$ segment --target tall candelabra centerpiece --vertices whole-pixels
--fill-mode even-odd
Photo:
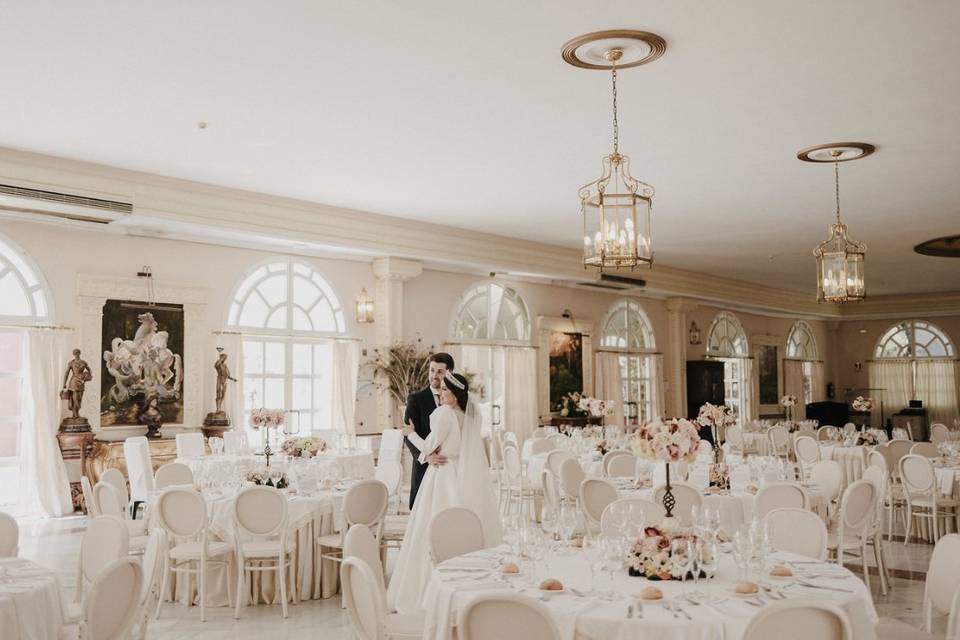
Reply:
[[[666,463],[666,479],[663,503],[667,518],[673,517],[672,511],[676,503],[670,483],[670,463],[682,461],[693,462],[696,458],[698,447],[701,439],[696,425],[687,419],[675,418],[665,423],[657,421],[643,424],[634,434],[631,441],[631,447],[637,456]]]
[[[263,453],[266,458],[266,465],[270,467],[270,458],[274,454],[271,448],[270,434],[271,430],[282,428],[285,422],[284,417],[284,411],[280,409],[257,408],[252,410],[250,420],[252,427],[261,433],[261,439],[264,447]]]
[[[796,396],[787,394],[783,396],[780,401],[780,405],[784,407],[787,422],[791,422],[793,418],[793,407],[795,407],[798,401]]]
[[[714,405],[710,403],[706,403],[700,407],[696,423],[700,426],[709,430],[710,439],[715,451],[715,457],[718,457],[720,441],[720,429],[724,430],[732,426],[736,425],[737,421],[736,411],[732,408],[725,405]]]

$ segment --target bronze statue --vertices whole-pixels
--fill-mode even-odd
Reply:
[[[222,412],[222,406],[226,393],[228,380],[238,381],[230,375],[230,371],[226,363],[227,355],[220,346],[217,349],[219,356],[214,366],[217,373],[216,394],[216,413]]]
[[[81,352],[78,348],[72,351],[74,357],[68,363],[64,376],[62,389],[60,393],[61,398],[68,401],[68,408],[73,416],[62,419],[61,426],[67,430],[89,430],[89,424],[86,418],[79,416],[86,383],[92,380],[92,372],[87,362],[80,358]]]
[[[155,395],[146,400],[138,418],[140,423],[148,426],[147,438],[156,439],[161,437],[160,430],[162,426],[162,414],[158,407],[158,400]]]

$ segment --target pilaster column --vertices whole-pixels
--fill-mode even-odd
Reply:
[[[387,257],[374,259],[372,266],[376,278],[375,293],[375,323],[376,347],[382,351],[401,339],[403,335],[403,283],[422,274],[422,264],[415,261]],[[383,384],[378,384],[376,394],[376,422],[379,429],[402,426],[398,423],[403,416],[395,416],[396,407],[394,400]]]
[[[670,298],[665,301],[668,312],[668,348],[664,358],[666,371],[670,382],[669,393],[665,394],[666,402],[666,417],[684,417],[686,413],[686,369],[687,347],[687,314],[695,310],[698,306],[696,302],[683,298]]]
[[[92,378],[86,385],[81,407],[80,414],[87,418],[93,432],[97,434],[100,430],[100,414],[102,347],[101,341],[103,308],[107,297],[79,295],[78,300],[81,311],[80,336],[80,345],[76,345],[81,349],[83,359],[87,361],[90,366]]]

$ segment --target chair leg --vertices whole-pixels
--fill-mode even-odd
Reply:
[[[161,586],[159,594],[155,614],[155,619],[159,618],[162,605],[167,592],[169,582],[170,570],[169,563],[170,565],[170,558],[165,556],[163,561]]]
[[[245,588],[245,560],[238,554],[237,558],[238,566],[237,591],[235,605],[235,619],[239,619],[241,606],[242,604],[246,605]]]
[[[200,615],[201,622],[206,622],[205,613],[205,584],[206,562],[205,558],[202,554],[199,563],[198,584]]]
[[[932,528],[933,542],[935,545],[939,537],[939,522],[940,518],[935,502],[931,508],[932,518]]]
[[[281,598],[281,605],[283,618],[288,618],[287,587],[287,570],[284,562],[285,554],[281,552],[281,553],[278,557],[278,565],[277,580],[280,584]]]
[[[913,517],[911,505],[907,503],[904,508],[905,533],[904,538],[904,546],[906,546],[909,541],[912,530],[913,521]]]
[[[868,568],[867,559],[867,543],[866,538],[863,538],[860,549],[862,566],[864,579],[865,584],[869,592],[871,588]]]
[[[875,560],[877,564],[880,581],[881,591],[882,595],[886,595],[888,590],[888,580],[886,574],[886,566],[883,558],[882,537],[878,532],[873,540]]]

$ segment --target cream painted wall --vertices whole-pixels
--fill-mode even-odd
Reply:
[[[245,272],[277,253],[255,250],[221,247],[174,240],[118,235],[99,230],[84,230],[22,222],[0,221],[0,232],[21,247],[38,265],[52,289],[57,323],[79,327],[80,314],[76,298],[77,274],[133,277],[142,265],[150,264],[157,281],[175,281],[207,288],[207,334],[225,325],[229,296]],[[421,337],[427,345],[441,346],[447,338],[451,313],[466,287],[483,279],[469,275],[426,269],[421,276],[403,283],[403,334],[406,339]],[[569,308],[576,320],[593,322],[597,333],[605,314],[619,295],[515,280],[498,276],[497,280],[516,289],[526,300],[535,332],[537,315],[559,316]],[[354,315],[354,300],[362,288],[375,291],[375,279],[369,262],[296,256],[325,275],[343,304],[348,333],[361,339],[366,361],[372,353],[375,337],[375,325],[357,325]],[[749,338],[757,334],[778,335],[784,340],[794,320],[735,311]],[[664,299],[637,296],[653,327],[658,350],[666,353],[668,316]],[[356,420],[364,422],[364,431],[375,431],[373,393],[369,385],[362,385]],[[821,358],[827,362],[827,381],[832,380],[830,362],[834,360],[826,321],[807,320],[816,332]],[[696,321],[704,339],[718,307],[712,303],[690,312],[687,322]],[[210,368],[204,372],[204,397],[212,396],[214,355],[209,356]],[[702,358],[704,345],[688,347],[688,359]],[[960,317],[951,333],[960,336]],[[667,386],[676,383],[667,378]]]

